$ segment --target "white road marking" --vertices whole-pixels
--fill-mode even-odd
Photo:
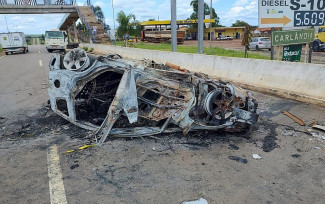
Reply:
[[[39,66],[42,67],[42,60],[39,60]]]
[[[40,51],[39,49],[39,53],[42,53]]]
[[[47,155],[48,171],[49,181],[50,199],[50,203],[53,204],[67,204],[66,194],[65,192],[64,183],[63,183],[59,157],[56,144],[54,145],[49,148]]]

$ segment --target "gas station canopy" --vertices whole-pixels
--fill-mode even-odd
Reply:
[[[170,20],[166,20],[164,21],[147,21],[141,22],[142,27],[143,26],[156,25],[171,25],[171,21]],[[187,20],[178,20],[176,21],[177,25],[182,25],[197,24],[198,22],[198,20],[196,19],[194,20],[191,19]],[[204,19],[203,23],[214,23],[215,21],[215,19]]]

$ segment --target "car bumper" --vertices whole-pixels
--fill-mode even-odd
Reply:
[[[5,48],[3,49],[5,53],[6,52],[22,52],[26,49],[24,47],[21,47],[17,48]]]
[[[58,50],[65,49],[65,47],[64,46],[52,45],[48,45],[47,44],[46,49],[51,50]]]

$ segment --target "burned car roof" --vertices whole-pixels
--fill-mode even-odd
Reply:
[[[257,103],[250,92],[226,82],[216,81],[203,74],[189,72],[181,69],[177,70],[145,59],[143,64],[123,59],[118,55],[112,55],[96,57],[89,55],[82,49],[73,49],[65,55],[53,54],[49,64],[49,86],[48,91],[52,110],[65,119],[82,128],[94,131],[100,147],[108,136],[127,137],[149,136],[163,133],[182,132],[185,136],[189,131],[202,130],[211,130],[240,131],[257,122],[258,117],[257,110]]]

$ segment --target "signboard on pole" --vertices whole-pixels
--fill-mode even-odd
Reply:
[[[301,58],[302,47],[301,43],[300,45],[294,45],[284,46],[283,49],[283,54],[282,61],[299,62]]]
[[[305,30],[296,30],[280,31],[276,31],[272,32],[272,46],[292,45],[295,44],[304,44],[308,43],[313,42],[314,38],[314,29],[307,29]]]
[[[259,28],[280,27],[290,27],[313,26],[319,26],[324,25],[325,21],[325,0],[258,0],[259,16]]]

